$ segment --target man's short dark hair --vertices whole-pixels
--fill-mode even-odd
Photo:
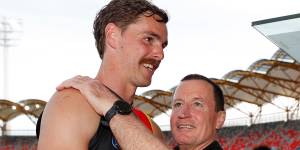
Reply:
[[[190,74],[186,76],[180,81],[183,82],[181,81],[194,80],[203,80],[207,82],[211,85],[212,85],[215,99],[216,106],[215,108],[216,112],[223,111],[224,111],[224,96],[222,91],[220,87],[210,79],[204,76],[197,74]]]
[[[99,53],[101,60],[103,57],[105,46],[105,27],[110,23],[114,23],[124,31],[127,27],[129,25],[137,20],[141,15],[141,14],[147,17],[149,17],[155,15],[160,16],[154,18],[159,22],[167,23],[168,21],[168,17],[167,13],[163,10],[154,5],[150,2],[146,0],[112,0],[112,1],[101,9],[96,16],[93,27],[94,29],[94,33],[95,43]]]

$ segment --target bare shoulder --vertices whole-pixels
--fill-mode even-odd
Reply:
[[[50,100],[45,109],[45,112],[50,111],[54,111],[59,112],[60,117],[61,116],[66,116],[78,118],[78,121],[82,122],[83,120],[82,119],[89,121],[90,119],[89,120],[90,117],[94,118],[94,117],[98,118],[99,117],[94,110],[88,103],[86,99],[81,94],[78,90],[72,89],[65,89],[65,90],[58,92],[55,93]],[[55,115],[55,112],[51,112],[54,113]]]
[[[95,133],[97,129],[99,124],[100,118],[90,105],[88,103],[86,99],[82,96],[78,90],[72,89],[66,89],[55,93],[45,107],[42,119],[39,143],[39,148],[44,149],[43,145],[47,145],[49,149],[63,149],[65,146],[69,148],[73,146],[77,149],[86,148],[90,139]]]
[[[163,134],[159,126],[151,119],[150,121],[151,121],[152,126],[153,134],[161,140],[164,141],[165,139]]]

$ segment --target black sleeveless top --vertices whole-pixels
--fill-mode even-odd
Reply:
[[[217,141],[213,141],[212,143],[202,150],[223,150],[221,146]],[[179,147],[180,146],[176,146],[173,150],[180,150]]]
[[[95,134],[90,141],[88,147],[89,150],[117,150],[121,149],[118,144],[116,139],[113,135],[111,130],[107,122],[104,117],[102,117],[100,123],[99,121],[99,126]],[[40,128],[41,121],[43,112],[42,112],[38,119],[36,127],[36,134],[37,138],[39,138]],[[133,111],[136,116],[141,119],[141,117],[136,113],[139,113],[135,110],[136,111]],[[142,122],[145,124],[146,124],[143,120]],[[149,130],[151,130],[150,128]]]
[[[104,117],[101,118],[103,118],[100,122],[100,124],[97,130],[97,131],[90,141],[89,144],[88,149],[91,150],[117,150],[121,149],[118,144],[117,141],[113,135],[111,130],[107,122]]]
[[[99,127],[98,127],[97,131],[90,141],[89,144],[88,149],[91,150],[116,150],[120,149],[120,148],[116,140],[113,135],[111,130],[108,125],[104,117],[103,117],[99,123]],[[43,112],[42,112],[38,119],[36,127],[36,134],[37,138],[39,138],[40,130],[40,126]]]

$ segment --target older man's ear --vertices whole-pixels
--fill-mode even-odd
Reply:
[[[226,116],[226,112],[224,111],[219,111],[217,115],[218,115],[217,118],[216,125],[216,129],[220,129],[223,125],[225,121]]]

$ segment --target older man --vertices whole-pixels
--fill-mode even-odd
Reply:
[[[224,99],[222,91],[219,86],[206,77],[196,74],[191,74],[184,77],[176,89],[173,98],[171,120],[171,128],[173,137],[178,145],[173,149],[178,150],[210,150],[208,149],[216,150],[223,149],[215,139],[216,130],[222,127],[223,123],[224,123],[226,114],[224,110]],[[66,81],[58,87],[59,90],[71,87],[79,89],[87,98],[89,102],[94,108],[97,111],[103,109],[96,105],[96,103],[110,101],[106,98],[104,98],[94,93],[97,93],[96,88],[98,84],[92,79],[88,77],[83,77],[79,78],[74,78]],[[142,138],[139,138],[129,144],[143,143],[146,148],[154,145],[164,147],[164,145],[160,143]],[[131,131],[127,130],[122,133],[124,136],[129,133],[135,131],[140,135],[147,135],[147,133],[139,131],[136,129],[131,129]],[[118,117],[115,121],[120,120]],[[129,122],[124,124],[130,124]]]
[[[216,140],[215,142],[216,129],[221,128],[223,124],[225,119],[224,102],[223,94],[219,86],[206,77],[196,74],[191,74],[183,78],[178,86],[175,91],[172,104],[171,124],[171,128],[172,134],[174,138],[178,145],[175,149],[185,150],[206,149],[204,150],[210,149],[215,150],[222,149]]]

